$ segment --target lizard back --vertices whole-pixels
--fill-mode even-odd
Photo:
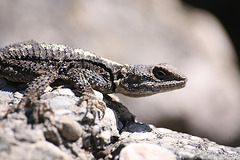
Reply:
[[[121,93],[128,96],[137,97],[146,96],[162,92],[170,91],[184,87],[187,81],[187,78],[171,65],[163,63],[155,65],[127,65],[129,64],[122,65],[113,61],[103,58],[84,50],[71,48],[67,46],[58,44],[54,44],[38,43],[34,41],[28,41],[7,46],[1,49],[0,50],[0,78],[3,77],[10,81],[21,82],[30,82],[39,77],[47,73],[49,77],[55,76],[55,79],[60,79],[74,82],[79,89],[84,86],[89,86],[103,93]]]
[[[113,88],[115,87],[113,83],[113,78],[114,72],[116,72],[120,69],[122,65],[118,63],[111,61],[84,50],[80,49],[75,49],[64,45],[56,44],[37,43],[36,41],[28,41],[10,45],[0,49],[0,77],[3,77],[11,81],[22,82],[29,82],[40,75],[46,72],[55,72],[63,79],[67,79],[66,74],[67,71],[72,68],[83,68],[86,76],[90,83],[93,83],[93,87],[98,89],[95,85],[102,82],[107,83],[108,89],[104,89],[105,92],[112,92]]]

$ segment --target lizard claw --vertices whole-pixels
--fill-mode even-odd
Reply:
[[[80,99],[79,103],[78,107],[79,106],[86,107],[87,108],[87,112],[85,118],[87,118],[87,114],[89,113],[93,115],[94,120],[98,119],[102,119],[103,118],[105,114],[106,104],[101,100],[97,99],[95,95],[90,95],[92,96],[87,95],[89,96],[82,96]],[[85,104],[87,105],[85,106],[84,104]],[[84,103],[82,102],[86,102]]]
[[[94,104],[92,105],[95,106],[90,108],[91,112],[95,114],[95,118],[98,114],[98,118],[101,119],[104,117],[105,113],[106,106],[104,102],[100,100],[93,101]]]

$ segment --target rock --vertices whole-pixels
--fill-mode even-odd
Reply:
[[[81,127],[79,123],[72,119],[72,118],[68,116],[64,116],[60,118],[60,122],[62,125],[61,129],[59,129],[62,136],[68,140],[71,141],[75,141],[79,139],[81,137],[82,133],[83,132]]]
[[[38,142],[35,146],[32,152],[32,158],[29,159],[39,159],[39,160],[43,159],[47,159],[51,160],[54,159],[67,160],[71,160],[72,158],[57,147],[54,145],[50,143],[46,142]]]
[[[44,134],[43,133],[41,129],[42,128],[35,128],[34,130],[29,127],[31,126],[26,126],[26,128],[23,128],[23,126],[18,126],[20,127],[16,127],[14,133],[15,139],[19,141],[27,141],[31,143],[36,143],[36,142],[45,140]]]
[[[5,151],[3,151],[3,147],[1,151],[0,158],[2,160],[6,159],[9,160],[27,160],[25,159],[33,160],[31,159],[38,160],[44,160],[42,159],[51,160],[57,159],[60,160],[71,160],[72,158],[68,155],[62,151],[56,146],[48,142],[38,142],[33,144],[31,143],[21,143],[19,142],[14,145],[10,144],[8,144],[8,147],[4,147]]]
[[[152,130],[148,124],[134,123],[130,123],[124,127],[122,131],[125,132],[123,131],[128,132],[132,132],[130,133],[137,132],[150,132]]]
[[[63,96],[58,96],[54,97],[54,98],[50,100],[50,105],[53,109],[62,108],[67,108],[73,106],[75,103],[75,101],[67,97]]]
[[[152,125],[138,122],[125,106],[106,95],[99,95],[100,100],[103,98],[108,107],[106,109],[105,115],[103,119],[93,118],[94,116],[86,110],[87,104],[76,106],[79,97],[67,94],[62,94],[64,91],[57,89],[59,91],[50,90],[42,96],[41,100],[51,107],[53,114],[46,114],[46,119],[44,123],[34,124],[29,124],[26,115],[23,110],[19,112],[10,112],[7,117],[1,117],[0,122],[0,159],[8,159],[12,160],[19,159],[21,160],[26,159],[47,159],[51,160],[56,159],[81,159],[85,160],[92,159],[118,159],[122,160],[139,159],[217,159],[221,160],[226,159],[240,159],[240,149],[236,148],[219,145],[206,139],[178,132],[163,128],[157,128]],[[14,101],[19,101],[22,96],[20,91],[16,96],[6,96],[6,100],[2,99],[8,108],[10,108],[9,104]],[[57,97],[59,102],[67,100],[71,102],[71,106],[67,103],[54,107],[50,102]],[[6,115],[7,109],[0,110],[2,115]],[[10,95],[16,95],[15,93],[9,92]],[[4,92],[0,90],[0,95]]]
[[[165,148],[159,146],[155,144],[141,143],[131,143],[121,150],[119,157],[120,160],[144,160],[148,159],[155,160],[176,160],[176,156],[169,150]]]

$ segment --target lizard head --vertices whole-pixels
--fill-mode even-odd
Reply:
[[[117,75],[116,80],[114,81],[117,87],[116,88],[116,93],[120,93],[128,96],[135,97],[140,97],[147,96],[162,92],[170,91],[176,89],[183,88],[187,82],[187,78],[182,74],[175,68],[170,65],[165,63],[160,63],[162,64],[154,65],[123,65],[123,66]]]

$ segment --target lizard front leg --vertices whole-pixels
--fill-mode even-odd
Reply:
[[[68,73],[69,78],[72,82],[73,84],[82,95],[81,95],[78,106],[79,104],[80,106],[83,102],[87,102],[87,107],[89,113],[90,111],[93,115],[95,120],[96,116],[98,116],[100,119],[104,117],[106,106],[104,102],[98,99],[97,98],[93,90],[93,89],[85,76],[85,75],[82,70],[83,69],[70,69]]]
[[[49,110],[46,104],[40,101],[40,97],[43,93],[44,91],[50,84],[56,80],[57,76],[55,73],[54,73],[47,72],[42,75],[36,78],[30,83],[28,87],[24,93],[24,95],[17,107],[18,110],[20,110],[24,108],[25,107],[30,108],[32,109],[32,113],[33,123],[37,123],[43,121],[44,121],[45,117],[44,116],[45,112],[49,111]],[[31,121],[31,118],[28,120]]]

